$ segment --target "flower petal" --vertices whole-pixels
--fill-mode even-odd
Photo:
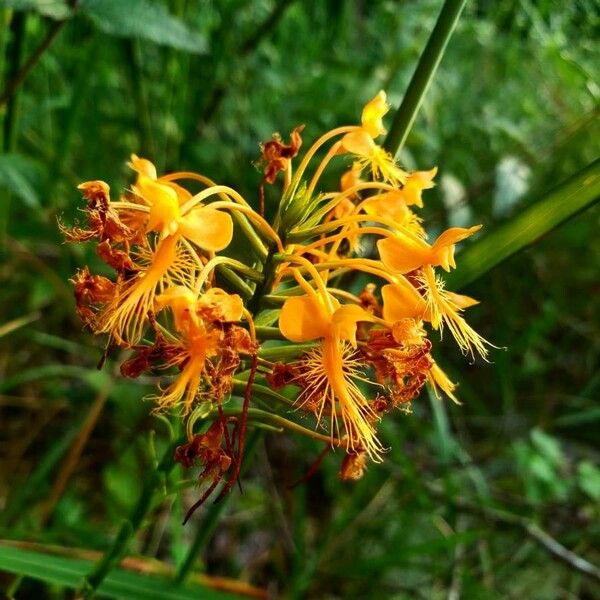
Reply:
[[[348,304],[339,307],[334,313],[332,317],[332,322],[334,329],[334,334],[340,339],[350,341],[353,346],[356,346],[356,330],[358,321],[373,321],[373,315],[358,305],[352,304]]]
[[[409,318],[417,319],[422,317],[426,310],[427,306],[425,301],[419,293],[406,279],[402,278],[398,283],[385,285],[381,290],[383,301],[383,318],[387,321],[394,323],[402,319]]]
[[[428,263],[431,255],[431,247],[424,241],[417,237],[403,233],[398,232],[397,236],[382,239],[377,242],[377,246],[380,257],[385,266],[397,273],[404,274],[414,270]]]
[[[156,180],[157,178],[157,172],[156,168],[152,162],[146,159],[139,157],[133,153],[130,157],[130,161],[128,164],[128,166],[139,174],[148,177],[149,179]]]
[[[456,267],[454,256],[455,244],[469,237],[479,230],[483,226],[478,225],[468,228],[460,228],[456,227],[448,229],[441,234],[434,243],[432,247],[432,256],[430,264],[435,265],[440,265],[444,270],[448,271],[452,268]]]
[[[163,237],[175,232],[177,228],[177,224],[180,214],[178,198],[174,190],[168,186],[163,185],[145,176],[140,176],[138,183],[134,187],[134,191],[145,199],[150,204],[150,212],[148,220],[146,224],[146,231],[159,231]]]
[[[219,315],[221,320],[229,322],[238,321],[242,318],[244,308],[242,298],[236,294],[230,294],[219,288],[212,288],[199,298],[198,302],[199,306],[216,309]]]
[[[302,342],[325,337],[329,333],[331,326],[331,316],[328,312],[324,304],[317,297],[305,296],[295,296],[287,299],[282,307],[279,319],[279,327],[283,335],[292,342]]]
[[[362,128],[367,131],[372,138],[375,138],[387,132],[383,126],[382,117],[390,110],[386,100],[386,94],[382,89],[377,95],[364,106],[361,117]]]
[[[347,134],[341,139],[341,147],[343,151],[363,157],[372,157],[377,146],[368,132],[362,129],[358,129]]]
[[[230,215],[221,211],[207,207],[200,206],[193,209],[184,217],[180,221],[179,229],[183,236],[201,248],[210,251],[220,251],[227,247],[231,241],[233,236],[233,223]]]

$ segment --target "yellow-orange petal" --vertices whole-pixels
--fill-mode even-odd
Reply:
[[[477,225],[469,228],[462,228],[456,227],[448,229],[441,234],[434,243],[432,247],[432,253],[431,264],[441,266],[444,270],[448,271],[452,268],[456,267],[454,256],[455,244],[469,237],[479,230],[483,226]]]
[[[377,246],[381,260],[388,269],[400,274],[405,274],[418,268],[428,263],[431,255],[431,247],[426,242],[415,236],[399,232],[396,237],[390,237],[382,239],[377,242]]]
[[[346,134],[341,141],[341,151],[353,154],[362,157],[372,157],[377,146],[368,132],[363,129],[359,129]]]
[[[434,187],[433,179],[437,173],[437,166],[428,171],[418,171],[410,174],[402,190],[403,197],[407,205],[416,205],[419,207],[423,207],[422,194],[423,189],[430,189]]]
[[[445,293],[446,299],[456,308],[462,310],[469,307],[479,304],[479,301],[469,296],[455,293],[446,290]]]
[[[218,311],[223,321],[238,321],[242,318],[244,307],[243,302],[240,296],[236,294],[230,294],[219,288],[211,288],[198,299],[198,305],[206,307],[215,307]]]
[[[339,307],[334,313],[332,317],[332,322],[334,335],[339,339],[348,341],[354,346],[356,346],[356,333],[358,321],[373,321],[373,315],[358,305],[352,304],[348,304]]]
[[[152,162],[147,159],[141,158],[134,154],[130,155],[130,161],[127,163],[129,167],[135,171],[140,175],[146,176],[150,179],[155,180],[157,179],[157,171],[155,166]]]
[[[139,181],[134,188],[135,192],[144,198],[146,202],[150,205],[150,211],[146,227],[146,232],[153,231],[160,232],[163,237],[175,232],[177,228],[177,222],[180,216],[179,203],[175,191],[171,188],[161,184],[145,176],[141,176]]]
[[[368,199],[362,204],[364,212],[371,216],[390,218],[397,222],[401,223],[409,213],[408,208],[401,190],[395,190],[383,193]]]
[[[231,241],[233,236],[233,222],[230,215],[224,212],[208,207],[200,206],[193,209],[180,220],[179,229],[182,235],[201,248],[210,251],[220,251],[227,247]]]
[[[386,100],[386,94],[382,89],[377,95],[364,106],[361,117],[362,128],[373,138],[386,133],[382,120],[383,116],[390,110]]]
[[[386,321],[394,323],[406,318],[419,319],[423,316],[426,310],[427,306],[426,302],[416,289],[405,278],[400,278],[397,283],[384,285],[381,290],[383,302],[383,317]]]
[[[184,286],[173,286],[168,288],[155,298],[154,305],[155,312],[159,312],[168,306],[172,311],[175,323],[175,328],[178,332],[182,333],[188,330],[190,321],[197,323],[197,316],[195,311],[196,297],[192,290]]]
[[[350,169],[343,174],[340,179],[340,187],[341,191],[345,191],[353,187],[362,182],[360,178],[362,168],[359,162],[355,161]]]
[[[303,342],[325,337],[329,333],[331,326],[331,316],[324,304],[319,298],[310,296],[295,296],[287,299],[282,307],[279,319],[279,327],[282,334],[292,342]]]

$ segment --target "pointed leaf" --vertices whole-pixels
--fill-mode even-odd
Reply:
[[[458,269],[447,276],[448,285],[453,289],[459,289],[483,275],[503,261],[526,247],[536,242],[539,238],[559,225],[592,205],[600,199],[600,158],[556,187],[535,203],[497,229],[466,248],[458,257]]]
[[[204,53],[207,48],[206,40],[200,33],[193,31],[184,23],[168,13],[164,6],[158,2],[150,0],[80,0],[79,7],[80,11],[88,15],[95,24],[102,32],[119,37],[136,37],[162,45],[194,53]]]
[[[140,598],[160,598],[166,600],[190,600],[201,598],[208,600],[231,600],[238,597],[196,585],[179,586],[164,577],[128,571],[121,569],[114,569],[106,578],[97,591],[103,597],[125,600],[136,600]],[[18,548],[0,543],[0,570],[20,575],[53,584],[71,588],[78,588],[84,575],[89,571],[92,561],[53,555],[42,552]]]

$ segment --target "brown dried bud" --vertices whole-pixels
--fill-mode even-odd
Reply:
[[[340,479],[344,481],[351,480],[358,480],[362,478],[366,469],[366,463],[367,459],[366,452],[362,451],[352,452],[347,453],[343,460],[339,475]]]
[[[368,283],[365,287],[360,294],[359,297],[362,307],[369,312],[377,316],[381,316],[381,308],[379,303],[375,295],[376,285],[372,283]]]
[[[98,275],[91,275],[87,266],[77,272],[74,278],[71,280],[74,285],[74,293],[76,301],[77,312],[85,323],[91,326],[94,321],[96,309],[110,302],[115,292],[115,284],[106,277]]]
[[[278,362],[273,365],[272,372],[267,374],[265,377],[269,386],[275,390],[279,390],[285,386],[294,383],[297,379],[299,374],[293,366],[284,363]]]
[[[134,269],[134,264],[129,255],[126,251],[113,248],[108,239],[98,244],[96,249],[98,256],[107,264],[119,272],[128,271]]]
[[[297,155],[302,143],[300,133],[304,128],[304,124],[295,128],[290,135],[290,143],[286,145],[281,140],[280,134],[274,134],[272,139],[261,145],[261,162],[263,166],[264,176],[264,180],[268,183],[273,184],[279,172],[287,169],[289,160]]]

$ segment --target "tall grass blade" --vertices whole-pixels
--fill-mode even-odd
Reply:
[[[117,598],[121,600],[137,600],[141,598],[158,598],[166,600],[190,600],[201,598],[208,600],[232,600],[239,597],[196,585],[178,586],[164,577],[116,569],[109,574],[97,591],[103,598]],[[69,588],[76,588],[80,582],[82,577],[89,569],[92,562],[88,560],[54,555],[0,544],[0,571],[26,576],[49,584],[63,586]]]
[[[506,259],[535,242],[553,229],[592,205],[600,199],[600,158],[599,158],[564,182],[560,184],[531,206],[494,231],[468,247],[459,255],[459,269],[447,275],[447,282],[452,289],[460,289],[483,275]]]

